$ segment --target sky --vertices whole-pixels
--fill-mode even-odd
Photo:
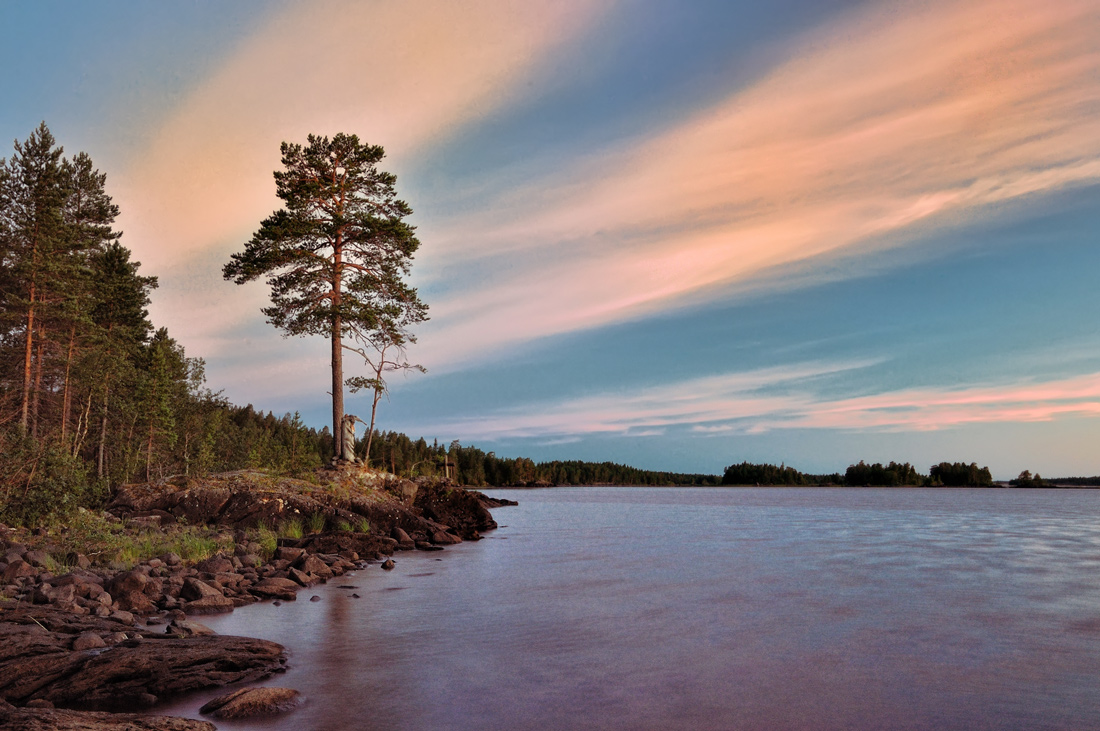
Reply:
[[[853,462],[977,462],[1005,480],[1026,469],[1051,477],[1100,473],[1100,0],[773,0],[767,3],[730,0],[417,0],[151,3],[0,0],[0,140],[23,140],[44,120],[67,153],[89,153],[121,210],[117,224],[145,274],[159,277],[150,316],[206,365],[208,386],[234,402],[281,414],[296,411],[318,429],[330,420],[327,343],[321,338],[284,338],[264,320],[267,285],[226,283],[220,269],[278,205],[273,182],[281,142],[346,132],[383,147],[421,241],[410,279],[431,310],[409,355],[428,372],[392,376],[378,426],[448,443],[456,439],[508,458],[611,460],[650,469],[713,474],[741,461],[783,463],[808,472],[840,472]],[[363,393],[347,396],[346,410],[369,419],[370,400]]]

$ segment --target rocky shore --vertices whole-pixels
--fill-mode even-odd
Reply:
[[[200,479],[175,478],[159,484],[127,485],[118,491],[103,517],[113,528],[153,545],[186,527],[202,526],[210,540],[224,549],[192,562],[172,551],[144,558],[128,567],[109,555],[87,556],[64,548],[57,537],[0,530],[0,723],[4,728],[141,729],[210,729],[210,723],[110,711],[153,708],[162,698],[193,690],[259,680],[285,670],[287,657],[283,646],[262,640],[216,635],[192,617],[229,611],[261,600],[294,601],[297,591],[405,550],[439,550],[497,527],[487,508],[508,504],[443,482],[424,480],[413,482],[354,466],[320,472],[315,481],[276,478],[259,471],[240,471]]]

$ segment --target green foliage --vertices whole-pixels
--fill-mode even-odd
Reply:
[[[65,521],[77,508],[99,504],[107,494],[103,484],[91,479],[84,462],[70,454],[55,442],[35,440],[25,435],[16,427],[0,432],[0,521],[11,525],[33,527],[49,522]]]
[[[400,351],[411,338],[407,328],[427,319],[427,308],[405,281],[419,243],[406,219],[413,211],[395,192],[396,177],[377,168],[384,155],[383,147],[362,144],[357,136],[340,133],[331,138],[309,135],[307,145],[282,143],[282,170],[275,172],[276,193],[286,206],[264,220],[242,252],[233,255],[222,271],[225,278],[241,284],[266,276],[272,305],[262,310],[269,322],[289,335],[324,335],[332,342],[333,435],[342,434],[344,376],[342,361],[345,338],[360,344],[360,355],[381,346],[379,358],[371,362],[376,406],[387,347]],[[368,382],[358,377],[350,379],[355,389]],[[337,455],[346,459],[341,446],[336,444]]]
[[[369,533],[371,529],[370,523],[368,519],[364,517],[360,517],[356,522],[355,530],[360,533]]]

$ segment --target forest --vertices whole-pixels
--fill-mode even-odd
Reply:
[[[26,525],[82,507],[101,506],[114,486],[133,481],[155,481],[171,475],[197,475],[243,468],[262,468],[305,478],[333,458],[335,446],[330,430],[307,427],[298,414],[275,415],[232,404],[206,386],[203,359],[188,356],[167,330],[151,323],[147,308],[158,278],[143,273],[113,225],[120,211],[106,191],[106,178],[83,151],[67,158],[44,122],[6,158],[0,158],[0,521]],[[405,477],[451,474],[457,483],[476,486],[623,485],[866,485],[991,486],[990,471],[975,464],[941,463],[922,475],[910,464],[854,464],[843,474],[810,475],[783,465],[733,464],[721,476],[650,471],[608,462],[557,461],[537,463],[527,458],[505,458],[455,441],[445,445],[380,430],[369,443],[358,442],[357,454],[369,453],[367,463]],[[1025,473],[1012,483],[1024,487],[1050,484],[1039,476]],[[1063,484],[1096,484],[1097,478],[1065,478]]]

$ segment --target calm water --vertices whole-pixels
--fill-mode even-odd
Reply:
[[[204,621],[219,632],[271,638],[289,647],[292,669],[270,683],[300,689],[308,700],[299,710],[258,726],[219,722],[219,728],[316,729],[1100,729],[1100,491],[570,488],[489,493],[519,500],[521,505],[493,511],[502,527],[484,540],[435,553],[402,553],[390,574],[373,567],[301,594],[295,603],[258,605]],[[212,692],[185,699],[164,711],[195,717]]]

